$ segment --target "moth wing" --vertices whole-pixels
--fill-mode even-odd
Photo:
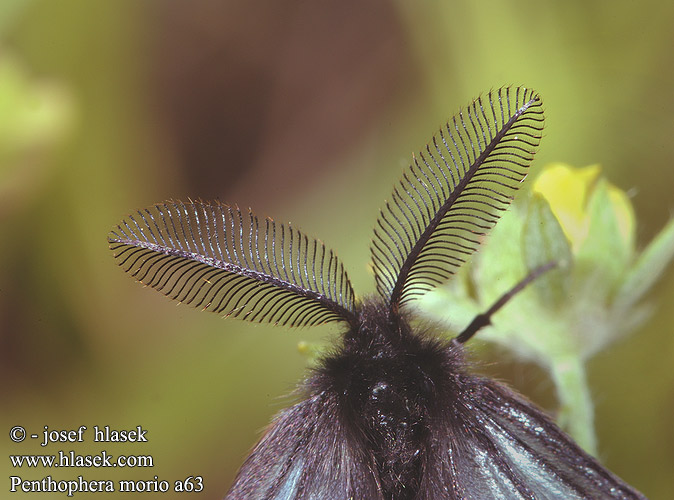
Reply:
[[[346,431],[334,396],[324,393],[319,393],[279,413],[265,434],[242,466],[225,500],[318,500],[363,499],[382,500],[373,458],[359,451]]]
[[[582,449],[540,410],[505,386],[487,379],[470,377],[464,398],[454,406],[456,410],[449,427],[452,431],[443,438],[437,437],[429,460],[421,490],[425,499],[531,499],[646,499],[643,495],[609,471]]]

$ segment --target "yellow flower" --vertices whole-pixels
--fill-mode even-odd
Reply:
[[[608,208],[612,213],[620,237],[625,247],[631,249],[634,241],[635,219],[631,203],[626,193],[601,177],[601,169],[598,164],[582,168],[575,168],[563,163],[555,163],[547,166],[534,183],[532,190],[542,195],[548,202],[553,213],[558,220],[571,246],[573,253],[577,253],[590,235],[592,209],[596,204],[596,197],[605,193],[608,198]],[[606,210],[607,206],[602,205],[602,209]]]

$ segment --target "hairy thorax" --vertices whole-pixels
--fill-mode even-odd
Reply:
[[[413,333],[408,323],[400,317],[391,320],[384,307],[375,302],[364,306],[361,315],[359,329],[346,335],[343,349],[324,363],[323,374],[341,397],[349,432],[364,452],[374,460],[385,497],[399,499],[414,498],[418,490],[424,450],[428,450],[429,424],[433,418],[439,391],[444,391],[451,378],[452,365],[447,344],[425,339]]]

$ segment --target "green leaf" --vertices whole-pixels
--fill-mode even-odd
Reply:
[[[584,289],[592,290],[592,294],[600,302],[607,301],[626,272],[633,256],[633,241],[630,229],[624,229],[629,222],[620,220],[618,216],[626,213],[624,203],[628,203],[611,195],[610,186],[604,178],[598,180],[597,184],[589,201],[588,212],[590,221],[588,234],[576,254],[576,261],[575,277]],[[631,215],[631,209],[627,213]]]
[[[561,306],[568,294],[569,284],[569,275],[567,271],[573,264],[573,258],[570,245],[556,217],[552,212],[548,203],[540,194],[534,194],[531,199],[522,235],[524,260],[528,269],[532,270],[550,262],[556,262],[558,267],[535,281],[532,285],[536,289],[543,304],[549,307]]]
[[[514,204],[502,217],[498,224],[494,227],[474,260],[476,265],[472,265],[472,270],[476,284],[476,294],[478,301],[484,308],[488,306],[512,286],[523,278],[527,273],[522,261],[521,237],[523,210],[520,205]]]
[[[642,253],[622,281],[614,300],[613,307],[623,309],[634,305],[662,275],[665,268],[674,257],[674,219],[672,219],[654,239]]]

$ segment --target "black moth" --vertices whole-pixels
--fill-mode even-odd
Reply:
[[[462,344],[489,321],[491,314],[544,269],[535,270],[455,339],[446,340],[412,327],[406,308],[411,301],[450,277],[475,249],[510,201],[526,173],[540,140],[544,121],[541,98],[529,88],[502,88],[479,98],[447,123],[406,171],[377,219],[371,250],[377,295],[357,301],[346,272],[334,253],[294,228],[218,202],[165,202],[127,217],[108,237],[119,265],[137,279],[178,301],[247,320],[297,326],[337,322],[344,324],[341,346],[325,358],[300,389],[301,401],[280,412],[241,468],[226,499],[450,499],[645,498],[577,446],[542,411],[500,383],[468,372]]]

